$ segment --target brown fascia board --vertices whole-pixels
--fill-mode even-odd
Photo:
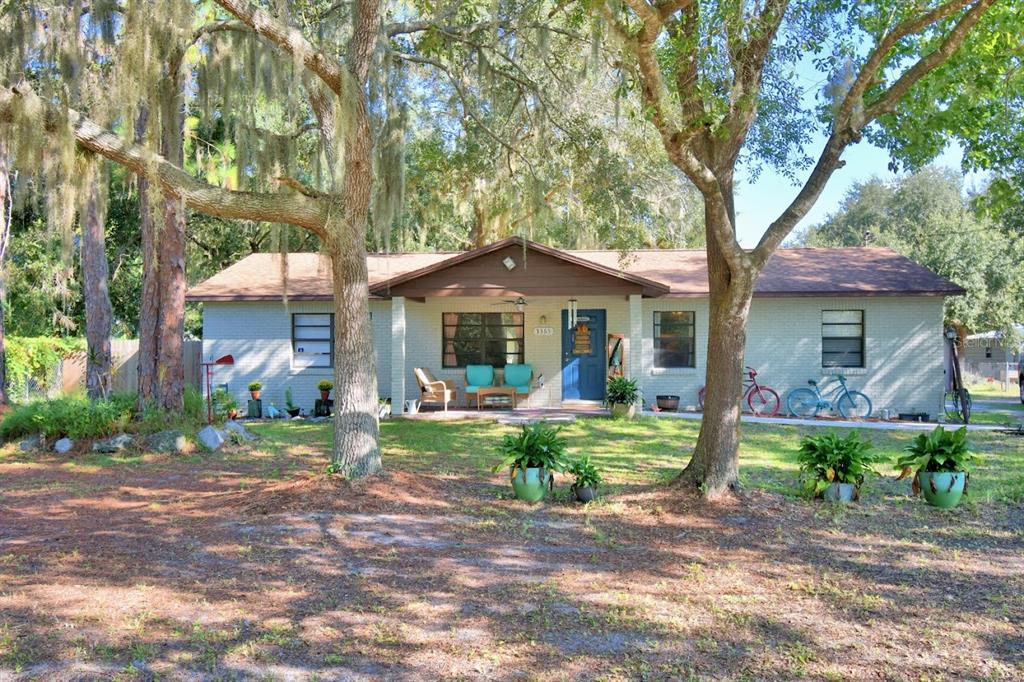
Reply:
[[[585,259],[580,258],[561,250],[543,245],[514,236],[471,251],[465,252],[422,268],[397,276],[373,286],[370,293],[387,298],[391,297],[389,290],[394,287],[426,275],[434,273],[505,248],[509,246],[523,246],[538,252],[611,277],[628,281],[642,287],[644,296],[659,297],[668,294],[670,287],[660,282],[612,269]]]

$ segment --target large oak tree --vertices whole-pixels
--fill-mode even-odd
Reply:
[[[705,413],[694,454],[679,482],[713,497],[738,486],[739,404],[749,310],[758,275],[780,245],[814,204],[831,177],[843,165],[842,152],[871,132],[881,140],[896,139],[892,131],[912,128],[905,115],[933,114],[970,84],[957,54],[979,55],[986,75],[1015,72],[1019,64],[1021,0],[877,0],[869,2],[778,0],[628,0],[598,3],[593,7],[614,29],[649,118],[672,161],[697,187],[704,200],[710,294],[710,310]],[[825,139],[791,203],[776,218],[766,216],[764,232],[754,249],[743,249],[737,240],[734,202],[739,168],[767,161],[791,173],[801,170],[799,162],[816,128]],[[801,73],[828,83],[817,103],[798,86]],[[932,135],[931,154],[941,152]],[[917,154],[928,156],[921,144]]]

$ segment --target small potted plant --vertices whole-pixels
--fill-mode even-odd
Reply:
[[[637,402],[640,396],[640,390],[636,380],[620,376],[610,378],[607,384],[606,401],[610,407],[611,415],[616,418],[630,418],[634,416]]]
[[[260,381],[256,380],[249,383],[248,385],[248,389],[253,400],[259,400],[261,396],[261,393],[263,385]]]
[[[228,391],[223,388],[218,388],[212,392],[211,398],[213,413],[219,420],[228,419],[235,419],[237,416],[237,403],[234,396]]]
[[[804,489],[812,497],[822,496],[828,501],[848,503],[859,499],[860,488],[867,473],[875,473],[873,466],[878,458],[871,452],[872,444],[860,438],[856,431],[852,431],[845,438],[832,431],[818,436],[805,436],[801,441],[798,456],[799,468],[804,474]]]
[[[319,381],[317,387],[320,392],[321,398],[324,402],[328,400],[330,395],[330,391],[335,387],[332,381],[324,379],[324,380]]]
[[[596,488],[604,481],[596,467],[590,463],[589,456],[584,456],[572,463],[567,472],[576,477],[571,487],[578,501],[585,503],[592,501],[596,496]]]
[[[290,386],[285,389],[285,397],[286,411],[291,418],[297,417],[300,413],[302,409],[294,405],[292,389]]]
[[[543,498],[547,489],[553,487],[553,472],[563,472],[566,467],[565,453],[567,441],[559,435],[560,428],[552,427],[541,421],[531,425],[523,425],[521,431],[515,434],[506,435],[498,448],[504,457],[493,469],[494,473],[508,467],[513,490],[518,499],[535,503]]]
[[[958,505],[963,495],[967,493],[969,477],[967,466],[974,458],[967,437],[967,430],[965,426],[953,431],[946,431],[943,426],[938,426],[928,434],[919,434],[905,450],[903,455],[897,460],[897,468],[902,471],[897,480],[913,475],[912,489],[915,495],[921,493],[930,505],[942,508],[952,508]]]

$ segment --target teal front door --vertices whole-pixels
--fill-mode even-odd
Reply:
[[[606,325],[605,310],[596,309],[578,310],[576,324],[570,329],[567,309],[562,311],[562,400],[591,400],[600,401],[604,399],[607,370],[605,352]]]

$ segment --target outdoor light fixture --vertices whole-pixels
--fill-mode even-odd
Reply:
[[[516,267],[516,263],[511,256],[506,256],[502,261],[507,270],[511,271]]]
[[[544,327],[547,323],[547,316],[542,314],[539,319],[539,324]]]

